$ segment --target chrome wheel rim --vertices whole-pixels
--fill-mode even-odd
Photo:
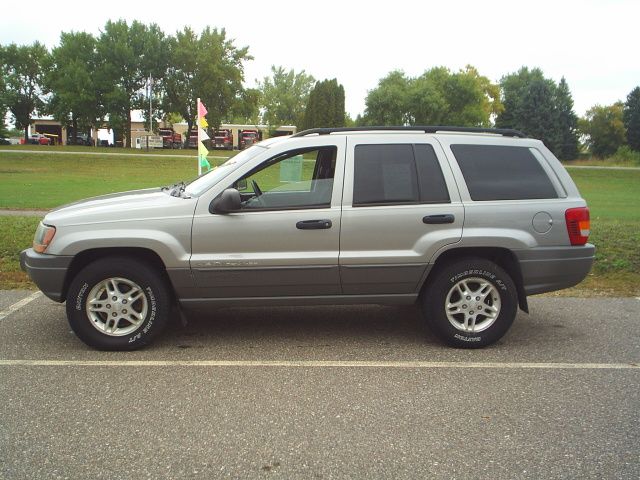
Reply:
[[[118,277],[112,277],[104,280],[96,284],[87,295],[86,312],[91,324],[100,332],[109,336],[123,336],[133,333],[143,324],[148,312],[148,300],[141,287],[131,280]]]
[[[494,323],[499,315],[501,306],[500,295],[497,289],[489,282],[483,278],[471,277],[458,282],[449,290],[445,302],[445,309],[447,317],[453,327],[466,333],[476,333],[486,330]]]

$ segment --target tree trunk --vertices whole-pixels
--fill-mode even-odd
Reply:
[[[75,116],[76,115],[72,115],[72,141],[75,143],[77,139],[77,120]]]
[[[187,121],[187,124],[186,139],[184,139],[184,144],[185,148],[189,148],[190,144],[189,144],[191,132],[191,130],[193,127],[193,121],[191,115]]]
[[[24,138],[25,144],[28,144],[28,140],[29,138],[28,133],[29,125],[27,122],[27,124],[24,128]]]

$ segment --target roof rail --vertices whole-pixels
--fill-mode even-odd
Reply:
[[[483,133],[522,138],[527,138],[527,135],[518,130],[512,129],[472,127],[440,126],[374,126],[370,127],[350,127],[328,128],[317,128],[300,131],[291,137],[302,137],[315,134],[322,135],[327,135],[332,133],[351,132],[380,131],[417,131],[427,133],[447,132],[466,133]]]

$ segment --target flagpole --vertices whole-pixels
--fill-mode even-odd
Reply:
[[[199,150],[200,152],[199,146],[201,141],[201,137],[200,130],[201,132],[200,123],[200,99],[198,96],[197,101],[197,119],[196,123],[197,133],[197,143],[198,141],[197,150],[197,158],[198,172],[198,176],[200,176],[202,172],[201,170],[202,170],[200,159]]]

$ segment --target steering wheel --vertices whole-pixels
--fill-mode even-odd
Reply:
[[[255,195],[253,198],[260,207],[265,207],[265,204],[262,197],[263,193],[258,184],[255,180],[251,180],[251,182]]]
[[[251,182],[254,192],[256,195],[256,197],[258,197],[262,195],[263,193],[259,186],[255,180],[251,180]]]

